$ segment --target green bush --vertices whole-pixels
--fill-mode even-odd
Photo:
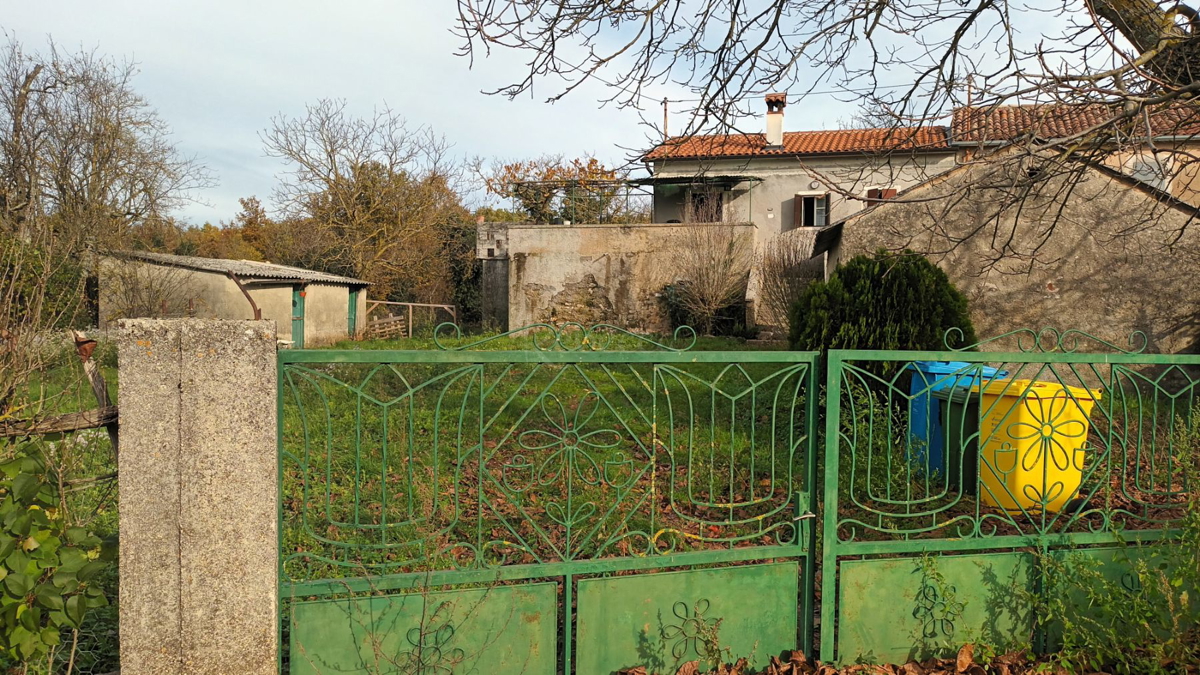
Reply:
[[[871,256],[859,256],[838,267],[828,281],[811,284],[793,306],[789,318],[791,348],[798,350],[824,350],[828,349],[931,350],[944,349],[943,337],[948,329],[961,329],[963,344],[972,344],[977,340],[969,317],[966,298],[952,285],[944,272],[923,257],[910,251],[894,254],[882,250]]]
[[[27,447],[18,447],[14,457],[0,466],[0,626],[0,659],[21,663],[46,662],[48,655],[70,649],[63,642],[63,634],[82,629],[90,611],[107,605],[107,597],[96,582],[98,576],[112,565],[115,549],[84,528],[69,526],[62,513],[59,485],[37,452],[27,453]]]
[[[1105,549],[1081,549],[1038,556],[1044,594],[1032,595],[1038,626],[1050,636],[1048,647],[1056,651],[1051,660],[1068,672],[1088,673],[1098,671],[1120,675],[1182,675],[1195,673],[1200,660],[1200,497],[1193,488],[1200,484],[1200,408],[1195,408],[1187,418],[1178,420],[1170,441],[1173,468],[1180,488],[1191,488],[1180,505],[1183,510],[1168,543],[1144,543],[1121,541],[1104,556]]]

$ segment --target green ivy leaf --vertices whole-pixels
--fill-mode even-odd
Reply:
[[[34,496],[41,487],[41,482],[36,475],[28,473],[21,473],[13,478],[12,487],[13,494],[18,502],[23,502]]]
[[[36,601],[42,606],[50,610],[63,610],[65,606],[65,601],[61,594],[57,590],[52,587],[44,587],[36,594]]]
[[[78,575],[79,580],[83,582],[90,582],[102,571],[109,566],[106,562],[94,561],[85,565],[79,570]]]
[[[4,580],[4,584],[9,593],[18,598],[22,598],[26,596],[33,587],[33,581],[29,576],[19,573],[15,573],[7,576]]]
[[[5,565],[13,572],[18,573],[22,573],[26,571],[29,563],[29,556],[22,550],[12,551],[5,561]]]
[[[76,628],[81,628],[86,613],[87,607],[83,598],[78,595],[73,595],[66,599],[65,608],[65,612],[70,624]]]

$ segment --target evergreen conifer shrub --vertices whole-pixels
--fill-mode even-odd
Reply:
[[[881,250],[873,255],[861,255],[838,267],[828,281],[811,284],[793,306],[789,318],[791,348],[798,350],[854,349],[900,350],[941,350],[946,348],[942,338],[948,329],[957,328],[962,331],[961,344],[973,344],[977,340],[969,317],[967,300],[952,284],[944,272],[921,255],[908,251],[893,253]]]

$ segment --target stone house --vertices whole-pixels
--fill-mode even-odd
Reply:
[[[754,225],[759,243],[783,232],[806,227],[824,227],[878,200],[955,167],[956,149],[950,145],[947,127],[932,126],[892,129],[854,129],[783,132],[786,95],[767,95],[766,133],[696,136],[668,139],[643,157],[653,176],[636,182],[653,187],[653,221],[658,223],[687,222],[744,222]]]
[[[101,328],[114,324],[117,319],[150,316],[195,316],[200,318],[245,319],[260,318],[275,321],[279,340],[296,348],[333,342],[357,335],[366,324],[366,281],[306,269],[255,261],[216,259],[145,252],[122,252],[102,258],[98,265],[98,309]]]
[[[650,150],[643,158],[652,176],[631,181],[652,190],[651,223],[638,225],[570,224],[482,224],[479,229],[479,258],[484,261],[485,315],[495,323],[514,327],[537,321],[592,320],[597,314],[626,327],[647,329],[664,325],[665,318],[653,298],[673,277],[671,252],[687,229],[699,222],[749,229],[759,255],[772,246],[794,247],[801,255],[827,250],[815,242],[830,235],[829,227],[910,190],[935,184],[939,177],[967,166],[1007,162],[1017,155],[1034,157],[1045,140],[1075,137],[1111,119],[1115,109],[1105,105],[1075,106],[1021,105],[954,110],[949,126],[784,132],[785,94],[766,96],[765,133],[711,135],[671,138]],[[1127,187],[1146,186],[1161,195],[1200,205],[1200,167],[1185,158],[1195,155],[1200,124],[1194,123],[1191,109],[1172,108],[1148,115],[1150,137],[1123,136],[1120,145],[1096,152],[1100,164],[1131,179]],[[782,327],[784,320],[764,304],[760,267],[749,274],[746,295],[749,314],[759,325]],[[584,287],[593,300],[586,313],[574,299]]]
[[[1106,165],[1069,163],[1058,170],[1031,171],[1026,158],[998,159],[988,163],[966,164],[898,194],[895,199],[857,212],[815,235],[815,255],[827,254],[831,266],[860,254],[880,249],[916,251],[934,261],[968,297],[976,332],[982,336],[1000,335],[1017,328],[1077,329],[1119,345],[1127,345],[1134,330],[1146,333],[1148,352],[1195,351],[1200,329],[1200,287],[1194,280],[1200,258],[1200,208]]]
[[[1127,122],[1118,123],[1117,140],[1091,151],[1091,159],[1187,202],[1200,205],[1200,165],[1195,160],[1200,143],[1200,109],[1192,105],[1175,105],[1156,110]],[[1007,154],[1017,149],[1036,155],[1039,145],[1049,140],[1083,138],[1090,130],[1102,127],[1123,113],[1110,104],[1068,105],[1011,105],[985,108],[969,107],[954,110],[949,131],[950,144],[959,152],[958,163],[974,162],[987,159],[996,153]]]

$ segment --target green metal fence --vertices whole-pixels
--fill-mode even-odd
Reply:
[[[770,656],[799,647],[807,650],[813,633],[813,531],[809,500],[815,475],[816,354],[793,352],[710,352],[690,350],[695,334],[685,330],[663,344],[610,327],[536,326],[472,344],[439,338],[437,351],[288,350],[280,352],[280,595],[284,613],[282,670],[293,673],[609,673],[639,664],[667,673],[688,660],[717,660],[732,650],[762,666]],[[512,349],[514,339],[528,339],[528,349]]]
[[[825,432],[822,556],[821,656],[824,660],[901,662],[924,657],[973,640],[999,647],[1046,645],[1050,637],[1035,629],[1032,599],[1040,594],[1044,556],[1085,555],[1117,574],[1130,556],[1154,555],[1150,542],[1166,537],[1183,516],[1188,486],[1179,458],[1196,397],[1200,358],[1194,355],[1148,355],[1136,348],[1121,349],[1077,332],[1021,331],[1005,337],[1018,347],[1009,352],[945,351],[930,352],[830,351]],[[919,369],[919,362],[959,362],[933,374]],[[1081,353],[1082,346],[1109,353]]]
[[[687,661],[749,656],[753,666],[794,647],[810,652],[818,631],[821,660],[899,662],[946,652],[969,640],[998,647],[1049,647],[1055,636],[1036,626],[1033,600],[1046,593],[1046,561],[1081,555],[1113,575],[1126,574],[1131,558],[1151,556],[1184,515],[1190,485],[1179,458],[1200,436],[1192,415],[1200,378],[1200,356],[1143,354],[1076,333],[1017,331],[979,351],[831,351],[824,357],[826,378],[820,386],[816,353],[769,351],[704,352],[688,330],[663,344],[610,327],[535,326],[483,341],[436,338],[437,349],[418,351],[285,351],[280,353],[280,534],[284,672],[608,674],[636,664],[667,673]]]

